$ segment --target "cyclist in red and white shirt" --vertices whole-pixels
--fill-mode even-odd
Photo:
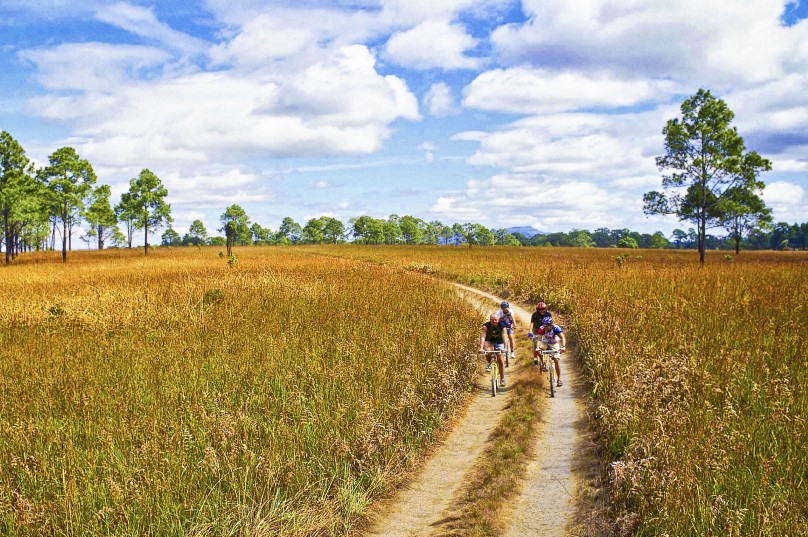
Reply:
[[[563,330],[560,326],[554,324],[554,319],[550,316],[545,316],[542,321],[542,326],[539,328],[535,337],[538,338],[537,349],[542,350],[558,350],[560,354],[551,355],[553,360],[556,373],[558,387],[562,386],[560,367],[559,360],[559,355],[565,352],[566,339]]]

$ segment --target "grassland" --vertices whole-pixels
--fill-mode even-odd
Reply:
[[[665,535],[791,536],[808,534],[808,437],[805,430],[808,413],[808,300],[808,257],[803,253],[745,253],[735,258],[711,252],[704,267],[699,267],[693,252],[564,249],[460,248],[343,248],[311,250],[389,264],[489,289],[526,302],[547,301],[552,309],[568,313],[573,323],[567,328],[577,342],[592,389],[592,417],[601,437],[605,474],[611,493],[607,525],[588,529],[608,534]]]
[[[475,366],[473,339],[479,319],[470,306],[432,279],[407,271],[350,260],[316,257],[294,249],[251,248],[238,251],[239,264],[231,268],[210,249],[156,250],[146,259],[137,252],[75,252],[65,267],[50,255],[23,255],[21,264],[3,269],[0,302],[0,535],[323,535],[344,533],[371,499],[389,489],[462,400]]]

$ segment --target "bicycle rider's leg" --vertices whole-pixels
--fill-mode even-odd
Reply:
[[[551,347],[551,345],[543,341],[537,337],[537,349],[539,352],[545,350],[549,350]],[[546,362],[545,360],[546,356],[539,354],[540,358],[540,363],[542,371],[546,371]]]
[[[506,345],[502,344],[495,347],[502,352],[497,354],[497,361],[499,366],[500,380],[503,381],[505,380],[504,365],[504,354],[506,351]]]
[[[553,354],[553,360],[554,364],[556,373],[557,385],[561,385],[560,357],[560,354]],[[552,345],[552,349],[558,351],[560,348],[560,344],[556,343],[557,344]]]
[[[489,341],[485,341],[484,344],[484,350],[487,351],[494,350],[494,344]],[[486,361],[489,367],[492,359],[492,354],[486,354]]]
[[[513,336],[513,330],[512,328],[508,328],[507,332],[509,345],[510,356],[512,357],[514,356],[515,346]]]

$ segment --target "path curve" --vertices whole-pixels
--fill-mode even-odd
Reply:
[[[464,416],[458,420],[445,439],[428,458],[409,483],[388,500],[383,501],[370,520],[370,529],[364,535],[368,537],[421,537],[433,533],[461,489],[467,475],[484,449],[492,418],[502,414],[510,399],[507,389],[494,399],[489,393],[486,375],[476,377],[475,392]],[[581,437],[579,433],[585,414],[582,401],[583,383],[570,355],[562,360],[562,377],[566,385],[556,391],[556,397],[547,401],[544,424],[537,435],[533,459],[528,463],[523,490],[511,504],[511,512],[505,517],[508,521],[506,536],[550,535],[564,535],[573,513],[572,499],[578,485],[573,470],[573,460]],[[502,299],[471,287],[455,284],[461,294],[486,314],[495,310]],[[519,329],[517,336],[525,336],[531,315],[520,306],[512,305]],[[529,359],[529,341],[520,339],[515,343],[520,361]]]

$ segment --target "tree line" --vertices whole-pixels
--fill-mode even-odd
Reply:
[[[62,147],[49,156],[47,165],[37,169],[26,156],[23,148],[7,131],[0,132],[0,238],[5,248],[6,265],[21,251],[54,249],[59,235],[63,262],[72,248],[73,231],[84,223],[82,239],[100,249],[111,246],[132,248],[134,230],[144,231],[144,254],[148,254],[150,234],[167,227],[161,238],[162,245],[224,245],[230,257],[234,245],[283,245],[352,242],[366,244],[505,245],[648,248],[697,248],[703,264],[705,250],[722,248],[783,249],[807,249],[808,224],[773,223],[772,214],[760,196],[765,185],[758,175],[771,169],[771,163],[753,151],[747,151],[743,139],[731,125],[734,115],[725,102],[702,89],[681,104],[681,118],[669,119],[662,131],[665,138],[665,154],[657,158],[664,192],[652,191],[643,196],[645,214],[669,214],[694,225],[686,231],[677,228],[669,238],[661,232],[643,234],[624,229],[597,228],[594,232],[578,229],[561,233],[540,234],[531,237],[469,222],[447,225],[435,220],[428,222],[414,216],[394,214],[385,219],[362,216],[350,219],[346,224],[330,216],[311,218],[303,226],[286,216],[276,231],[252,222],[244,209],[234,203],[220,216],[222,236],[209,236],[202,220],[195,220],[183,236],[173,229],[170,205],[165,202],[168,192],[159,177],[144,168],[113,207],[109,185],[98,185],[92,166],[71,147]],[[708,229],[721,228],[726,234],[709,234]]]
[[[131,248],[134,229],[142,229],[145,237],[144,250],[147,255],[149,233],[171,222],[170,205],[164,201],[168,193],[161,180],[148,169],[143,169],[137,177],[130,179],[130,189],[122,195],[119,203],[112,208],[110,202],[111,190],[108,185],[99,185],[92,165],[71,147],[63,147],[50,154],[47,166],[36,167],[26,155],[22,146],[5,130],[0,135],[0,215],[3,221],[0,236],[4,245],[6,265],[22,251],[56,249],[58,234],[64,263],[72,246],[73,231],[84,222],[87,226],[81,239],[97,244],[98,249],[102,249],[110,242],[119,246],[126,244]]]

